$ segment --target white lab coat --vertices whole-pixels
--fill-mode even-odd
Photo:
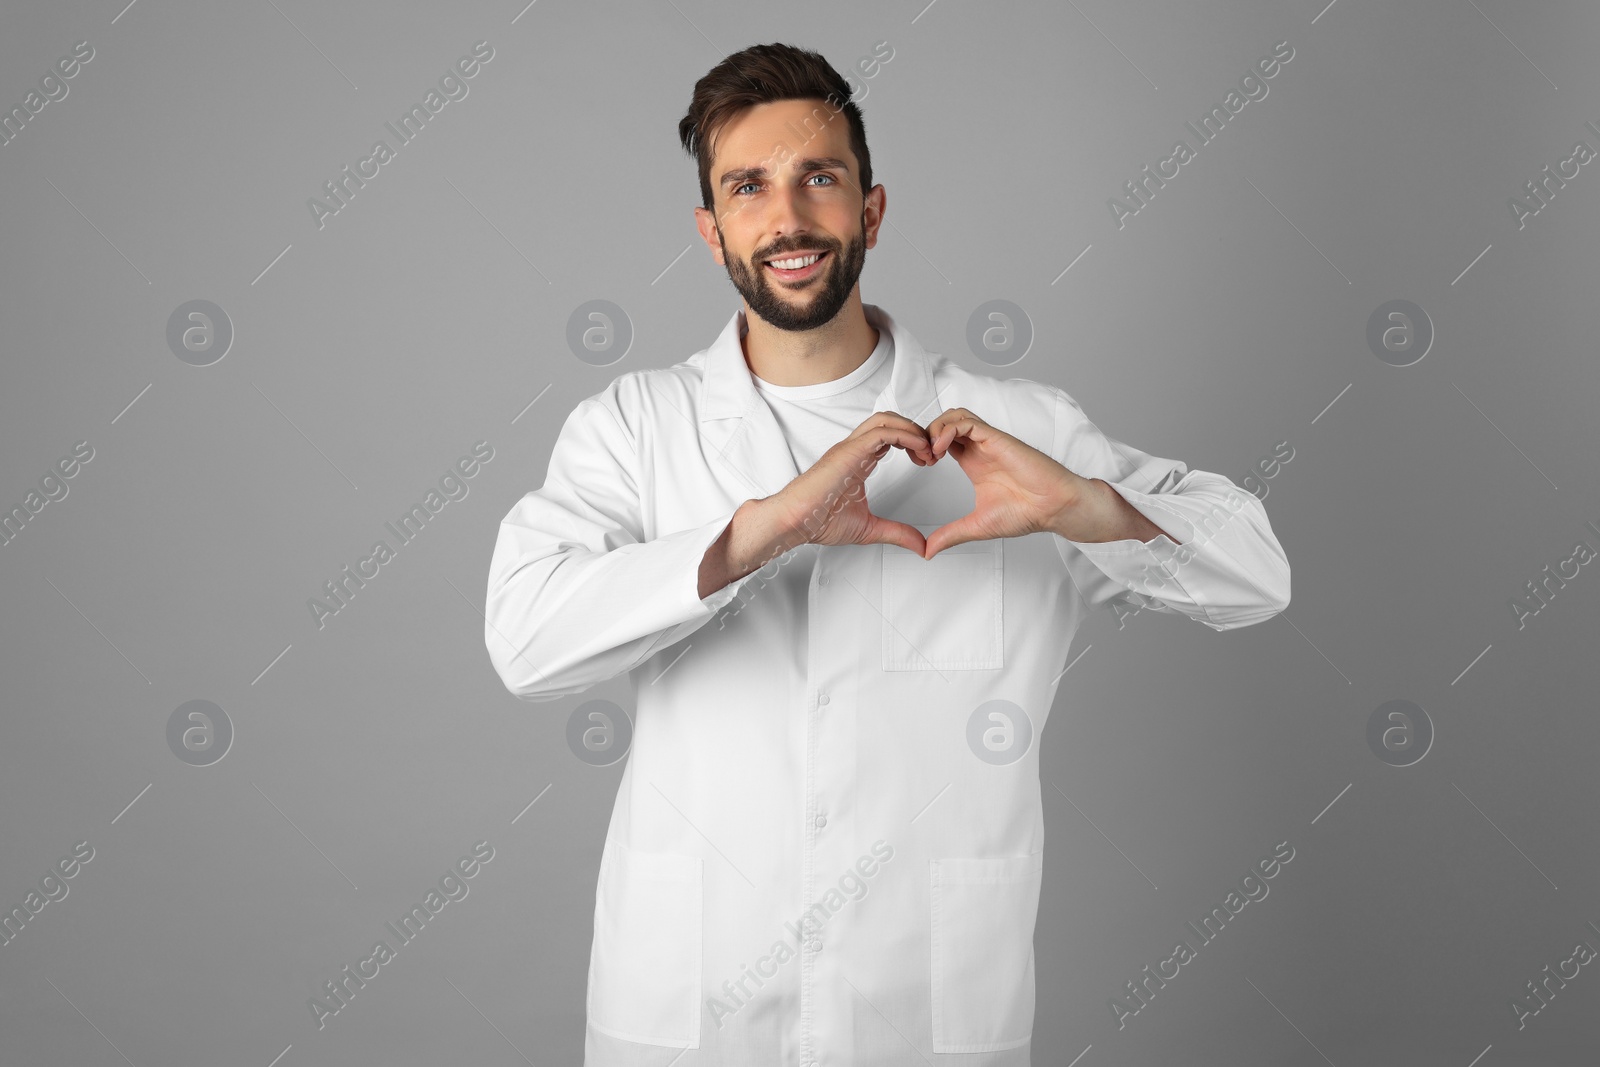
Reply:
[[[1265,621],[1289,603],[1289,566],[1259,500],[1227,479],[1108,439],[1061,388],[1022,379],[996,380],[929,352],[880,308],[864,305],[870,323],[894,338],[892,381],[875,405],[923,424],[959,405],[1088,477],[1102,478],[1171,537],[1079,544],[1049,533],[963,544],[925,561],[899,546],[802,546],[817,555],[805,599],[773,578],[780,561],[699,598],[700,560],[743,501],[775,494],[799,474],[774,417],[753,386],[740,344],[744,312],[738,310],[713,345],[670,367],[627,372],[569,413],[553,450],[544,486],[526,494],[503,519],[489,570],[485,638],[492,664],[511,693],[530,702],[566,697],[627,671],[635,692],[634,732],[600,860],[587,997],[586,1067],[928,1064],[937,1053],[964,1053],[962,1067],[1027,1065],[1035,1005],[1033,941],[1044,845],[1037,744],[1075,631],[1089,609],[1117,598],[1223,630]],[[929,531],[971,510],[974,490],[952,456],[924,469],[892,447],[865,482],[873,512]]]

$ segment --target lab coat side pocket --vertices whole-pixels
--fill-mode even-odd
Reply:
[[[700,1048],[700,996],[702,957],[702,861],[696,856],[638,851],[608,840],[604,848],[599,875],[587,999],[588,1022],[601,1032],[630,1041],[681,1048]]]
[[[999,538],[953,545],[927,560],[897,545],[881,545],[882,595],[882,669],[886,671],[994,670],[1004,667],[1003,599],[1004,579],[1004,545]],[[921,528],[925,535],[937,526]]]
[[[977,1053],[1017,1048],[1031,1040],[1036,998],[1033,938],[1042,880],[1042,852],[1016,857],[990,858],[942,858],[930,860],[931,906],[931,969],[932,1047],[933,1053]]]

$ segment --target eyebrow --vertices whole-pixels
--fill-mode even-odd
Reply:
[[[794,161],[796,169],[802,174],[829,169],[838,169],[848,174],[848,166],[841,159],[834,157],[809,157]],[[763,165],[736,169],[725,172],[720,180],[719,187],[724,187],[732,183],[742,184],[747,181],[768,177],[770,172]]]

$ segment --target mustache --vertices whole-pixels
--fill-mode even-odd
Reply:
[[[797,244],[791,247],[767,251],[752,256],[752,262],[760,263],[770,259],[783,258],[796,252],[810,250],[818,250],[829,253],[836,253],[840,250],[838,244],[828,244],[813,243],[809,244]]]

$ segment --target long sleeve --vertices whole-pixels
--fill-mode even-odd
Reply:
[[[523,496],[501,522],[489,570],[484,634],[492,665],[510,692],[523,700],[545,701],[576,693],[627,670],[701,627],[735,596],[749,574],[702,598],[698,596],[699,570],[705,551],[730,523],[735,506],[698,526],[644,541],[635,453],[630,438],[601,395],[584,400],[568,415],[553,449],[544,486]]]
[[[1056,420],[1052,457],[1084,478],[1101,478],[1150,521],[1166,532],[1146,543],[1134,538],[1105,542],[1079,542],[1052,535],[1075,584],[1090,607],[1115,601],[1193,618],[1218,631],[1263,622],[1285,609],[1290,601],[1290,569],[1287,557],[1272,531],[1262,501],[1218,473],[1189,469],[1182,461],[1152,456],[1104,435],[1069,394],[1056,389]]]

